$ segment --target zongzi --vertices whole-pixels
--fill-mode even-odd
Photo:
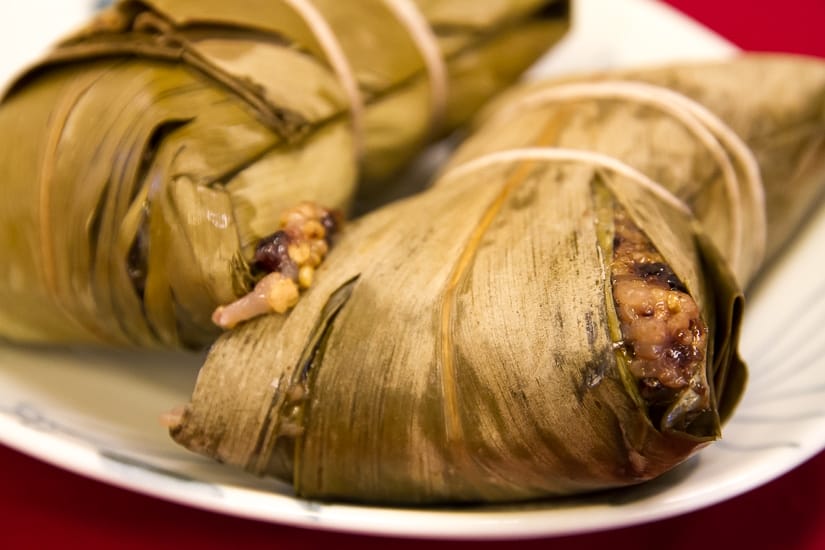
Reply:
[[[191,402],[170,420],[172,437],[188,448],[261,475],[275,476],[292,483],[297,494],[309,498],[404,504],[520,501],[635,484],[667,472],[719,437],[744,388],[747,373],[737,354],[743,288],[759,270],[767,236],[769,255],[789,236],[781,228],[800,223],[800,213],[825,186],[825,63],[794,58],[744,57],[730,61],[581,79],[576,98],[569,98],[572,82],[532,84],[499,100],[431,189],[350,223],[308,290],[289,315],[268,315],[243,323],[217,341],[202,368]],[[773,213],[760,196],[779,188],[800,191],[782,204],[804,202]]]
[[[0,169],[7,199],[0,208],[0,246],[6,255],[0,271],[0,335],[29,342],[70,342],[149,347],[204,347],[220,333],[212,321],[213,310],[248,293],[259,279],[252,269],[256,246],[277,231],[281,213],[309,200],[331,210],[346,210],[357,193],[364,193],[411,158],[426,142],[460,124],[483,100],[516,77],[564,33],[568,21],[567,0],[471,1],[356,0],[122,0],[59,45],[40,63],[11,84],[0,104]]]

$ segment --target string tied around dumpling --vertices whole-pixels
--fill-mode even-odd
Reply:
[[[436,37],[429,23],[423,15],[417,5],[411,0],[383,0],[387,6],[406,29],[421,55],[428,77],[431,95],[430,131],[432,135],[437,132],[443,122],[447,108],[448,88],[448,70]]]
[[[339,81],[349,102],[353,132],[355,153],[358,158],[362,156],[364,148],[364,102],[353,70],[340,43],[332,29],[320,11],[308,0],[283,0],[303,18],[317,40],[329,64]]]
[[[467,174],[499,164],[526,161],[546,161],[577,162],[594,166],[611,171],[633,181],[676,209],[688,215],[692,215],[692,211],[686,203],[660,184],[633,167],[611,156],[587,150],[543,146],[545,147],[524,147],[494,152],[473,159],[453,167],[443,174],[440,181],[466,176]]]
[[[741,283],[747,282],[764,260],[767,237],[767,226],[764,191],[758,164],[752,153],[739,136],[715,114],[691,98],[663,87],[636,81],[622,80],[609,80],[596,82],[568,83],[547,88],[526,95],[496,113],[494,120],[508,121],[517,111],[541,107],[549,103],[568,102],[592,99],[605,99],[631,101],[663,111],[681,123],[703,144],[719,166],[728,203],[728,215],[731,222],[730,244],[727,248],[728,258]],[[743,206],[751,217],[746,231]],[[743,254],[746,238],[750,240],[750,249],[747,255]],[[740,167],[742,178],[738,175],[734,162]]]
[[[447,108],[448,87],[447,68],[435,35],[426,19],[412,0],[381,0],[392,14],[407,31],[421,56],[429,80],[431,105],[430,112],[430,134],[436,133],[442,122]],[[309,0],[283,0],[288,4],[303,18],[317,40],[330,66],[336,75],[348,99],[350,107],[356,155],[359,159],[363,156],[365,144],[364,127],[364,100],[352,67],[347,58],[344,50],[331,27],[322,14]]]

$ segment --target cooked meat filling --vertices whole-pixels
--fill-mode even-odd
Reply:
[[[691,384],[697,393],[704,394],[708,389],[696,382],[696,373],[704,366],[707,347],[707,327],[701,318],[698,306],[686,288],[648,238],[630,219],[624,210],[617,208],[612,266],[612,288],[623,340],[623,348],[627,356],[630,370],[638,382],[642,396],[652,408],[661,408],[671,402],[679,391]]]
[[[265,274],[257,283],[251,292],[230,304],[218,307],[213,314],[213,322],[222,328],[230,329],[241,322],[266,313],[284,313],[296,305],[300,296],[300,291],[310,287],[314,280],[316,270],[327,254],[335,234],[341,227],[340,214],[306,201],[284,212],[281,218],[279,230],[261,240],[256,248],[253,270]]]

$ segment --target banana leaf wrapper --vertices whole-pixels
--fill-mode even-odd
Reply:
[[[319,273],[319,280],[288,316],[266,316],[238,327],[215,344],[200,374],[193,397],[170,432],[180,444],[224,462],[291,482],[297,494],[309,498],[409,504],[517,501],[598,490],[641,482],[667,471],[719,436],[719,427],[741,392],[745,372],[734,351],[740,312],[738,287],[711,245],[696,238],[696,220],[624,174],[580,161],[509,163],[459,175],[423,194],[368,215],[350,228]],[[622,209],[649,237],[696,301],[713,337],[697,379],[674,399],[665,413],[654,419],[628,371],[612,300],[609,264],[617,209]]]
[[[476,130],[444,170],[496,151],[525,147],[565,147],[586,149],[610,155],[644,172],[687,203],[702,223],[704,230],[730,264],[741,286],[746,287],[781,250],[814,207],[820,203],[825,189],[825,63],[821,59],[775,54],[751,54],[724,61],[610,73],[546,82],[531,82],[504,94],[481,113]],[[653,98],[656,89],[666,89],[697,102],[738,137],[748,150],[743,156],[714,123],[673,112],[673,98]],[[748,177],[748,155],[762,177],[754,179]],[[635,97],[628,97],[627,89],[640,84],[647,86]],[[726,182],[725,169],[733,172]]]
[[[21,341],[91,343],[146,347],[203,347],[219,334],[209,318],[214,308],[247,293],[254,281],[249,266],[257,240],[275,231],[282,211],[308,199],[344,211],[352,203],[361,177],[364,193],[413,157],[427,141],[461,124],[484,99],[513,79],[563,34],[567,24],[567,2],[548,0],[522,0],[507,3],[446,0],[417,2],[444,67],[441,99],[420,43],[384,0],[313,0],[312,5],[325,21],[354,77],[349,88],[326,44],[296,6],[305,2],[278,0],[149,0],[121,2],[57,46],[43,61],[13,82],[0,105],[0,161],[7,200],[0,208],[0,245],[6,254],[0,274],[0,335]]]

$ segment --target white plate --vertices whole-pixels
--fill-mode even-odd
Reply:
[[[825,287],[820,243],[825,242],[825,212],[823,208],[779,265],[774,268],[749,303],[741,350],[751,367],[751,382],[743,402],[726,428],[724,438],[663,478],[639,487],[598,496],[514,507],[426,510],[379,508],[315,503],[294,498],[285,484],[256,479],[190,454],[171,442],[157,420],[158,414],[188,400],[201,358],[177,354],[143,354],[64,349],[39,350],[0,344],[0,442],[64,468],[135,491],[223,513],[300,526],[389,535],[490,538],[570,534],[646,522],[694,510],[750,490],[790,470],[825,447],[825,340],[817,335],[825,319]],[[538,66],[539,74],[695,57],[712,57],[732,53],[733,47],[661,6],[642,0],[583,0],[577,4],[578,23],[569,40]],[[52,6],[52,0],[33,0],[14,4],[16,12]],[[6,59],[0,65],[0,78],[18,66]],[[3,3],[0,14],[3,27],[15,22],[3,14],[11,3]],[[82,11],[91,3],[63,1]],[[41,48],[49,39],[32,39],[33,48]],[[54,27],[75,21],[68,17]]]

